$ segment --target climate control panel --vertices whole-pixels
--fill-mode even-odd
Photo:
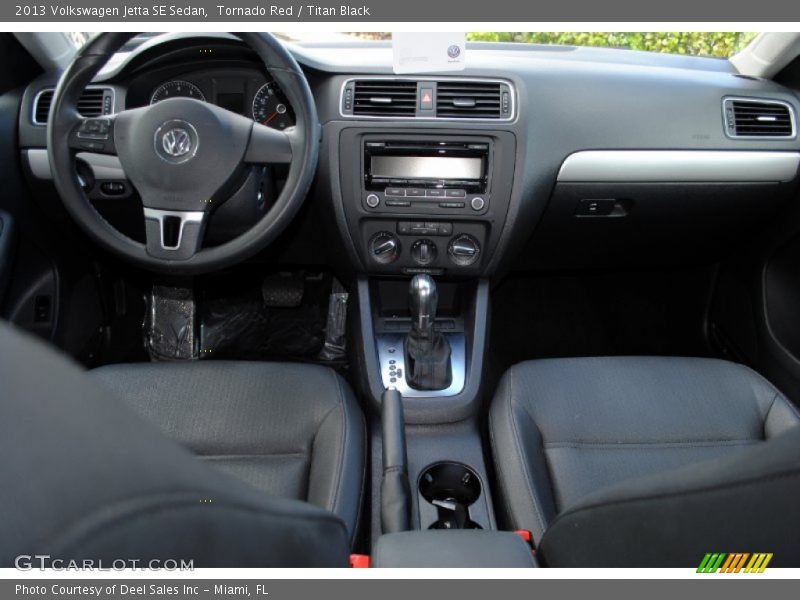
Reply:
[[[486,227],[481,223],[467,222],[409,220],[397,221],[376,220],[363,222],[363,237],[366,250],[367,267],[370,271],[397,274],[429,273],[436,275],[474,275],[480,267]]]

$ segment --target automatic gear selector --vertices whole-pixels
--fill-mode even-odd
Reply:
[[[446,337],[435,329],[435,323],[438,301],[438,294],[436,284],[432,277],[426,274],[419,274],[412,279],[409,290],[409,306],[411,314],[411,329],[406,338],[404,346],[406,371],[406,380],[411,387],[420,390],[441,390],[447,388],[452,381],[451,356],[451,348]]]

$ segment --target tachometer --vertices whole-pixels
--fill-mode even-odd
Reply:
[[[151,105],[163,100],[170,98],[179,97],[193,98],[203,101],[207,101],[201,90],[195,85],[186,81],[178,80],[173,80],[160,85],[152,94],[150,102]]]
[[[282,130],[295,124],[294,116],[283,95],[274,82],[269,82],[262,86],[256,93],[253,101],[252,114],[255,121],[273,128]]]

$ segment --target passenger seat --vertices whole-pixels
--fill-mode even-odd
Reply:
[[[643,357],[538,360],[515,365],[504,375],[491,407],[490,430],[501,499],[497,507],[506,528],[531,530],[541,560],[549,566],[697,566],[706,552],[773,552],[773,565],[800,566],[800,414],[793,404],[760,375],[741,365],[713,359]]]

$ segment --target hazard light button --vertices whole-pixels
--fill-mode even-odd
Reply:
[[[422,87],[420,90],[420,110],[433,110],[433,87]]]

